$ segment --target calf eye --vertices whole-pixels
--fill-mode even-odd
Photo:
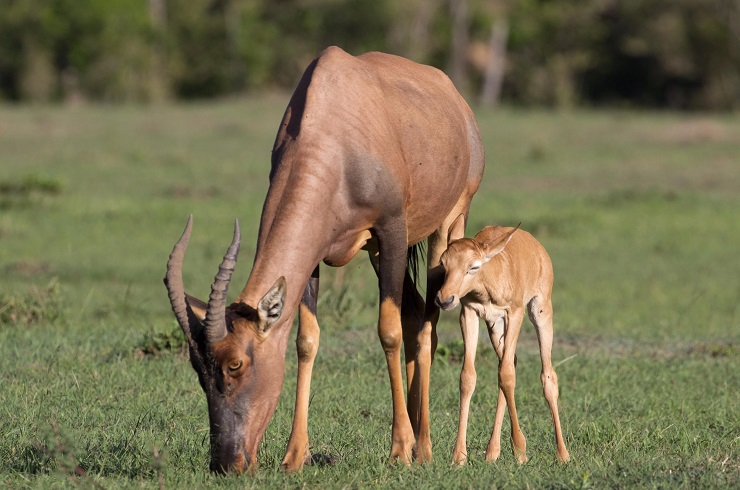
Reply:
[[[481,264],[477,262],[471,266],[471,267],[468,272],[468,274],[472,275],[477,273],[480,269],[481,268]]]

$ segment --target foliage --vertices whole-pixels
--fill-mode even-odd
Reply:
[[[36,174],[28,174],[15,181],[5,180],[0,180],[0,209],[4,209],[16,206],[26,206],[32,203],[43,199],[48,196],[55,196],[62,192],[63,188],[63,183],[59,180]]]
[[[524,101],[535,101],[562,106],[583,102],[598,104],[614,103],[681,108],[717,108],[738,107],[737,84],[740,80],[740,54],[738,50],[740,9],[736,3],[721,0],[641,1],[611,1],[597,2],[524,0],[515,3],[511,10],[510,72],[507,76],[506,89],[509,96]]]
[[[249,275],[270,165],[270,149],[288,97],[272,95],[217,103],[139,107],[23,107],[4,110],[0,154],[4,182],[21,183],[30,174],[65,183],[63,192],[0,211],[0,299],[31,304],[37,287],[43,312],[65,305],[59,317],[45,313],[29,322],[0,323],[0,485],[12,488],[245,488],[737,488],[740,483],[740,335],[739,322],[740,168],[737,164],[740,120],[736,115],[694,116],[678,113],[502,110],[477,114],[489,158],[485,175],[471,210],[468,237],[487,224],[521,224],[544,244],[554,263],[555,361],[560,383],[560,413],[572,463],[556,464],[549,412],[542,396],[536,335],[526,319],[517,350],[517,406],[531,461],[521,466],[514,461],[505,422],[502,457],[494,465],[483,462],[496,406],[497,359],[482,328],[476,366],[478,377],[468,432],[470,464],[460,469],[449,465],[457,427],[461,343],[457,312],[442,313],[430,397],[435,461],[427,466],[389,467],[391,399],[383,352],[377,337],[377,280],[365,255],[349,262],[340,281],[334,268],[321,266],[320,348],[313,374],[309,422],[312,452],[330,456],[333,464],[309,466],[300,475],[285,475],[278,469],[291,430],[297,363],[293,345],[288,346],[285,383],[278,407],[259,450],[260,470],[255,477],[219,477],[208,474],[208,410],[195,373],[177,346],[182,344],[162,283],[167,258],[191,211],[195,222],[183,269],[185,288],[204,299],[238,218],[242,226],[242,246],[230,293],[233,299]],[[45,288],[57,276],[56,294]],[[156,355],[138,355],[148,345]]]
[[[38,325],[47,325],[56,321],[63,316],[63,306],[59,289],[59,285],[56,280],[52,280],[45,288],[32,287],[27,293],[19,295],[12,294],[0,295],[0,326],[12,327]],[[8,270],[13,271],[12,267]]]
[[[567,107],[579,104],[621,104],[696,109],[731,109],[740,106],[740,8],[737,2],[722,0],[599,1],[561,0],[409,0],[401,3],[388,0],[147,0],[7,0],[0,15],[0,99],[44,102],[53,100],[156,101],[171,98],[201,98],[258,90],[293,87],[306,65],[327,45],[337,44],[355,55],[371,50],[393,52],[446,70],[452,63],[450,2],[468,3],[470,42],[467,52],[476,92],[485,68],[491,24],[495,19],[507,19],[510,29],[503,98],[518,103]]]
[[[46,194],[57,194],[62,191],[63,186],[61,182],[57,180],[34,174],[27,174],[19,182],[0,181],[0,195],[29,195],[35,192]]]
[[[170,352],[178,353],[187,358],[188,347],[183,332],[177,324],[169,332],[157,332],[153,331],[147,332],[134,350],[137,355],[146,356],[154,356]]]

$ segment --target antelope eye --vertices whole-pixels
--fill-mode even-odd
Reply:
[[[233,360],[227,365],[229,372],[234,372],[238,370],[242,367],[243,363],[242,360]]]

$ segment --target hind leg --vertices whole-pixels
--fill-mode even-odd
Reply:
[[[404,281],[401,317],[403,333],[404,355],[406,367],[407,391],[407,409],[415,436],[418,436],[419,430],[420,409],[419,382],[418,370],[416,370],[418,349],[418,335],[422,322],[424,311],[424,301],[418,292],[415,284],[407,271]]]
[[[428,239],[427,266],[428,264],[427,285],[424,319],[423,325],[418,335],[418,360],[420,413],[417,437],[417,461],[424,463],[432,460],[432,448],[429,423],[429,387],[431,366],[436,349],[437,343],[436,325],[439,318],[439,309],[436,305],[434,300],[444,281],[444,270],[440,264],[441,255],[447,249],[449,227],[462,214],[468,215],[469,198],[461,198],[451,213],[447,216],[442,224]],[[462,233],[452,239],[462,238]]]
[[[416,437],[418,433],[419,421],[419,387],[418,370],[416,369],[418,346],[417,338],[424,312],[424,302],[417,289],[407,269],[404,279],[403,288],[403,295],[401,311],[401,318],[403,333],[404,357],[406,368],[407,392],[407,411]],[[370,251],[369,258],[377,275],[379,272],[379,257],[376,251]]]
[[[391,388],[393,410],[392,441],[390,456],[390,462],[400,461],[407,465],[411,464],[415,439],[404,397],[404,390],[400,355],[403,338],[403,330],[401,318],[401,310],[403,295],[403,287],[407,255],[406,242],[406,226],[404,222],[393,221],[377,229],[379,254],[378,275],[380,294],[380,307],[378,327],[378,333],[381,344],[385,353]]]
[[[553,339],[553,322],[552,303],[549,298],[543,299],[537,297],[530,302],[529,309],[529,315],[532,322],[535,326],[538,338],[542,364],[541,380],[543,388],[544,396],[549,406],[554,425],[557,456],[561,462],[569,461],[569,455],[563,439],[558,409],[558,380],[557,375],[552,365],[551,354]]]

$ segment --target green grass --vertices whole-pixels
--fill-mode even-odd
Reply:
[[[290,432],[296,368],[294,349],[289,348],[286,381],[280,403],[260,448],[261,469],[256,477],[213,477],[208,472],[208,425],[205,398],[182,351],[182,341],[162,284],[166,259],[190,212],[194,213],[194,229],[184,268],[186,289],[205,298],[237,217],[242,222],[243,244],[231,294],[235,295],[248,277],[268,175],[270,150],[288,96],[271,96],[258,99],[162,107],[2,108],[0,118],[0,485],[26,488],[81,487],[243,487],[532,488],[615,487],[714,488],[740,486],[740,202],[740,116],[625,112],[552,112],[503,110],[478,114],[488,154],[487,174],[472,207],[469,236],[486,224],[521,224],[546,246],[555,265],[555,358],[560,381],[560,412],[572,462],[557,464],[549,414],[541,392],[535,334],[527,322],[520,338],[517,403],[531,461],[516,465],[504,430],[504,450],[497,464],[483,461],[495,409],[497,359],[489,345],[479,349],[477,390],[472,403],[468,442],[471,463],[461,469],[449,466],[456,431],[461,345],[456,313],[443,315],[439,326],[440,350],[432,372],[431,413],[435,461],[426,466],[391,467],[386,464],[390,444],[391,400],[384,359],[376,334],[377,284],[366,258],[360,256],[341,271],[322,268],[321,347],[314,372],[309,427],[313,452],[332,455],[332,465],[306,467],[301,475],[284,475],[278,468]]]

